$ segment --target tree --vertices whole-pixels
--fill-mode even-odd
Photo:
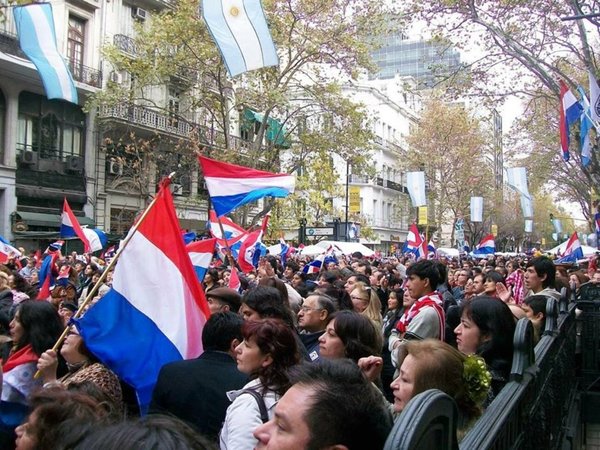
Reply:
[[[98,94],[94,100],[101,104],[117,104],[125,99],[163,112],[176,121],[190,121],[194,128],[188,147],[192,151],[211,155],[228,161],[275,171],[293,171],[335,153],[358,166],[368,166],[372,137],[365,108],[341,97],[340,81],[356,78],[360,71],[370,68],[369,56],[370,40],[366,38],[392,23],[383,19],[388,10],[377,0],[297,0],[287,1],[271,0],[262,2],[280,58],[280,67],[262,69],[244,74],[233,80],[228,77],[223,63],[199,13],[197,1],[181,0],[174,7],[153,16],[151,23],[138,29],[133,55],[125,53],[113,45],[104,52],[115,69],[129,73],[132,81],[129,86],[111,84],[107,90]],[[161,89],[166,83],[181,92],[176,106],[155,101],[157,89]],[[234,137],[238,128],[242,130],[242,139]],[[264,213],[272,206],[268,201]],[[332,168],[323,166],[331,175]]]
[[[559,90],[558,79],[564,79],[572,88],[586,80],[588,69],[598,76],[599,70],[595,46],[599,37],[600,23],[597,19],[570,21],[561,21],[562,17],[597,11],[599,2],[583,0],[490,0],[478,2],[470,0],[435,0],[426,2],[410,0],[403,3],[404,12],[415,21],[424,20],[431,26],[435,34],[443,37],[458,46],[473,51],[474,46],[481,50],[481,56],[468,65],[471,82],[461,85],[470,89],[472,93],[483,95],[495,102],[508,95],[521,94],[529,100],[529,108],[541,97],[549,97],[554,104],[554,115],[552,120],[546,124],[546,129],[557,130],[552,132],[554,149],[559,149],[557,118]],[[598,158],[598,143],[596,140],[591,164],[587,168],[577,167],[588,186],[600,185],[600,162]],[[576,145],[573,138],[572,154]],[[578,201],[583,204],[584,200],[580,197]]]
[[[406,138],[411,150],[406,156],[406,167],[411,170],[424,170],[429,187],[428,192],[428,200],[433,205],[435,225],[439,228],[444,223],[450,221],[454,224],[457,218],[469,215],[470,196],[481,196],[489,200],[483,211],[489,211],[493,190],[491,163],[485,157],[486,143],[479,120],[472,116],[464,106],[457,104],[446,104],[438,98],[434,98],[424,104],[418,128]],[[477,238],[475,229],[468,229],[472,238]],[[481,228],[478,234],[484,233]],[[468,226],[472,225],[467,221]]]
[[[548,123],[556,123],[556,105],[554,99],[549,95],[544,96],[540,95],[535,101],[531,101],[522,118],[516,122],[514,133],[508,141],[510,150],[508,156],[514,160],[520,155],[528,155],[524,158],[518,159],[517,164],[527,167],[530,187],[536,192],[545,186],[551,189],[557,198],[578,204],[587,220],[591,231],[593,215],[591,208],[589,178],[581,168],[581,156],[579,151],[572,151],[570,160],[565,162],[557,149],[555,133],[548,133]],[[579,133],[571,133],[571,141],[579,142]]]

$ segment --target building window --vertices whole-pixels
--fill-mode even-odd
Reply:
[[[122,208],[111,208],[110,219],[110,234],[122,235],[126,234],[131,226],[133,225],[136,215],[136,211],[134,210]]]
[[[49,100],[42,96],[27,92],[22,92],[19,97],[19,110],[17,130],[17,153],[19,154],[26,150],[38,152],[39,158],[65,160],[69,156],[82,156],[84,147],[85,115],[79,106],[55,100]]]
[[[67,55],[70,67],[73,77],[77,80],[81,80],[83,74],[84,50],[85,28],[85,21],[79,18],[73,16],[69,16],[68,40],[67,49]]]

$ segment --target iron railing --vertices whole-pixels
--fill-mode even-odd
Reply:
[[[113,38],[113,44],[120,50],[126,53],[134,56],[137,55],[137,47],[134,39],[128,36],[120,34],[115,34]]]
[[[102,72],[100,71],[84,65],[74,60],[68,60],[68,65],[74,80],[78,81],[87,85],[99,88],[103,87],[102,86]]]

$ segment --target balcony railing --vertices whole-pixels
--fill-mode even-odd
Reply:
[[[0,31],[0,51],[9,54],[20,57],[21,58],[28,59],[26,55],[22,51],[17,36],[7,31]]]
[[[397,230],[402,229],[402,222],[399,220],[388,219],[384,219],[379,217],[373,217],[369,215],[363,215],[366,221],[368,226],[374,227],[389,228]]]
[[[135,56],[137,55],[137,49],[136,44],[134,39],[128,36],[120,34],[115,34],[113,40],[113,44],[120,50],[130,55]]]
[[[158,112],[145,107],[129,104],[121,104],[112,106],[104,105],[100,109],[100,118],[110,118],[119,119],[142,127],[164,132],[185,138],[191,138],[194,128],[198,128],[198,126],[180,118],[175,118],[169,115]]]
[[[74,60],[69,60],[68,63],[69,68],[74,79],[75,80],[90,86],[101,88],[102,84],[102,72],[81,64]]]
[[[399,183],[389,180],[385,179],[381,177],[371,178],[366,176],[351,174],[349,181],[351,183],[357,183],[374,185],[394,190],[400,192],[404,193],[408,193],[406,187]]]

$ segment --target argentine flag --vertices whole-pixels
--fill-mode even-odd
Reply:
[[[23,6],[15,6],[13,12],[21,49],[33,63],[36,67],[42,80],[48,99],[60,99],[77,104],[78,100],[77,92],[71,75],[65,61],[59,53],[57,46],[52,7],[50,3],[33,3]]]
[[[279,61],[274,43],[271,36],[260,0],[203,0],[201,9],[204,20],[219,49],[230,76],[233,77],[242,73],[264,67],[278,65]]]

